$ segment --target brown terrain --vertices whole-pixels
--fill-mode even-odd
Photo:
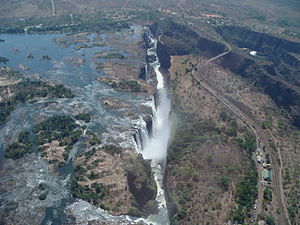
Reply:
[[[170,84],[175,96],[175,106],[180,108],[183,112],[188,113],[199,117],[216,121],[219,126],[226,126],[219,117],[221,109],[224,107],[231,112],[236,119],[241,119],[239,123],[245,125],[252,127],[256,132],[259,139],[259,144],[265,154],[269,154],[272,164],[273,180],[270,187],[259,184],[257,215],[257,220],[265,219],[267,215],[273,215],[280,224],[291,224],[290,219],[290,213],[293,213],[292,206],[297,208],[295,200],[298,195],[295,191],[299,188],[297,179],[299,155],[299,132],[290,125],[289,117],[278,107],[270,97],[260,92],[237,76],[208,60],[203,59],[191,56],[173,56],[170,70]],[[263,193],[266,188],[270,189],[273,194],[273,199],[271,202],[263,199]],[[232,162],[233,158],[229,153],[223,153],[213,157],[226,159]],[[224,222],[229,218],[223,218],[219,215],[212,217],[221,219],[213,224]],[[171,190],[175,190],[172,183],[172,178],[168,178],[167,183]],[[203,145],[201,150],[209,149],[212,154],[214,147]],[[258,164],[259,179],[261,179],[262,167]],[[222,145],[222,151],[224,151],[228,143]],[[212,220],[208,215],[201,223],[207,220]],[[194,205],[195,209],[202,211],[199,206]],[[293,215],[293,221],[297,221],[299,218]],[[234,179],[232,182],[233,187],[232,191],[234,194]],[[225,204],[221,204],[224,212]],[[231,198],[232,204],[234,204],[234,198]],[[199,218],[190,221],[200,221]],[[207,192],[207,189],[200,192]],[[264,125],[269,122],[269,126]],[[236,158],[238,153],[234,153]],[[197,189],[202,185],[197,185]],[[202,171],[201,175],[206,173]],[[211,184],[206,177],[207,182]],[[194,72],[193,68],[197,68]],[[215,141],[213,145],[217,145]],[[271,144],[274,142],[275,146]],[[193,215],[198,214],[194,212]]]
[[[190,140],[191,152],[187,151],[182,159],[175,165],[172,159],[167,167],[166,184],[170,192],[171,198],[181,198],[185,191],[189,192],[189,196],[185,200],[186,217],[181,220],[180,224],[222,224],[228,221],[228,217],[235,204],[234,193],[237,184],[242,177],[241,175],[251,168],[251,162],[249,156],[238,148],[234,141],[235,135],[231,133],[230,128],[232,123],[236,123],[238,129],[237,136],[242,137],[247,131],[246,125],[223,106],[217,99],[191,79],[191,71],[187,73],[185,69],[190,69],[192,64],[196,62],[194,57],[189,56],[173,56],[170,70],[170,83],[175,111],[179,111],[183,116],[178,119],[180,124],[185,116],[190,117],[188,123],[196,123],[197,127],[191,129],[184,126],[178,125],[178,129],[183,129],[187,132],[192,132],[198,136],[198,140]],[[232,121],[223,121],[220,116],[223,110],[232,118]],[[228,184],[222,184],[224,177],[228,178]],[[181,142],[174,140],[175,144],[180,145]],[[182,131],[177,131],[180,135]],[[193,125],[186,125],[189,127]]]
[[[96,178],[87,178],[88,176],[83,180],[78,182],[79,185],[87,187],[91,189],[93,183],[103,184],[109,191],[104,197],[101,202],[101,206],[109,210],[110,213],[117,215],[124,214],[128,213],[133,201],[134,201],[134,197],[130,191],[127,180],[126,167],[127,157],[134,157],[131,150],[122,152],[122,154],[112,155],[104,151],[97,151],[92,157],[88,157],[84,155],[77,158],[74,163],[74,166],[80,166],[90,172],[91,171],[95,174]]]
[[[170,17],[187,26],[179,26],[172,24],[164,34],[159,28],[155,36],[159,39],[162,69],[168,78],[174,116],[174,130],[169,149],[164,183],[170,216],[171,224],[233,224],[229,220],[242,224],[295,225],[300,224],[300,151],[299,112],[299,44],[299,4],[296,0],[276,1],[265,0],[259,1],[246,0],[242,2],[232,0],[220,2],[216,0],[199,2],[195,1],[153,1],[114,1],[90,0],[85,4],[78,0],[42,0],[37,4],[34,0],[4,2],[0,8],[0,16],[9,26],[19,25],[31,17],[50,17],[59,24],[70,23],[71,13],[82,15],[102,12],[105,17],[115,21],[130,20],[135,17],[124,12],[140,14],[139,21],[151,20],[145,12],[158,13],[157,20]],[[131,149],[122,149],[117,146],[103,145],[94,134],[85,134],[87,150],[74,160],[75,176],[71,184],[71,192],[74,197],[83,199],[116,215],[146,216],[156,210],[155,198],[156,190],[149,164]],[[122,43],[123,36],[114,37],[115,33],[109,34],[105,41],[98,35],[92,42],[87,38],[88,32],[81,32],[55,40],[62,48],[74,45],[75,50],[97,46],[108,46],[119,49],[121,53],[111,50],[94,56],[94,69],[100,73],[95,75],[96,79],[106,83],[119,91],[125,91],[155,93],[154,86],[139,78],[143,64],[137,63],[139,58],[146,58],[144,44],[140,39]],[[69,162],[63,154],[67,146],[61,146],[57,140],[43,144],[42,157],[49,162],[49,168],[56,168]],[[10,87],[22,82],[17,75],[14,79],[0,76],[0,103],[16,96],[17,90]],[[129,105],[112,98],[100,100],[110,109],[126,109]],[[258,59],[249,55],[249,51],[259,48],[266,59]],[[72,66],[80,66],[85,63],[81,57],[67,59]],[[272,181],[263,178],[263,173],[267,170],[272,172]],[[19,68],[24,71],[29,69],[20,63]],[[84,17],[77,21],[83,22],[92,21]],[[128,28],[127,32],[137,32]],[[250,32],[246,29],[263,32]],[[34,100],[42,98],[38,95]],[[2,72],[9,69],[1,68]]]

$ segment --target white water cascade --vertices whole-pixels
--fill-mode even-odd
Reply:
[[[152,37],[151,31],[147,30],[148,47],[147,51],[148,59],[152,60],[148,63],[153,68],[156,75],[157,83],[157,102],[153,96],[151,104],[153,113],[152,130],[152,135],[147,137],[143,135],[149,131],[140,131],[138,136],[142,139],[137,141],[136,140],[138,151],[142,154],[145,159],[151,160],[151,164],[157,186],[157,195],[156,199],[159,204],[159,213],[151,215],[147,218],[147,221],[157,225],[164,224],[169,224],[168,214],[163,186],[163,182],[164,166],[166,161],[168,142],[169,141],[172,124],[170,118],[171,103],[167,93],[163,76],[159,69],[160,65],[157,55],[157,40]],[[148,129],[145,125],[140,129]]]

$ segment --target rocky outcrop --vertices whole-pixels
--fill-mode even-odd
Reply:
[[[130,150],[126,150],[114,145],[106,145],[101,148],[95,148],[80,155],[74,162],[75,170],[75,175],[72,180],[70,188],[73,196],[89,202],[94,205],[105,209],[114,215],[121,215],[125,214],[138,217],[143,216],[147,216],[152,212],[156,210],[156,206],[154,201],[156,196],[156,186],[149,162],[147,162],[138,154]]]
[[[133,160],[128,164],[130,165],[127,171],[127,178],[129,190],[135,198],[135,202],[132,206],[132,210],[128,213],[134,216],[141,216],[139,215],[135,215],[136,210],[133,209],[137,208],[143,215],[149,215],[150,211],[156,210],[155,207],[152,208],[149,203],[149,201],[154,201],[156,197],[156,185],[154,181],[153,176],[151,169],[150,163],[144,160],[140,154],[137,159],[133,161]]]

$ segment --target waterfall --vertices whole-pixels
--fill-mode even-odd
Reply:
[[[157,224],[169,224],[168,214],[164,192],[163,187],[163,183],[164,165],[166,161],[168,143],[170,136],[171,128],[172,124],[169,115],[170,115],[171,103],[167,93],[163,76],[159,69],[160,65],[157,55],[157,41],[148,29],[145,34],[145,40],[148,46],[147,53],[147,60],[149,64],[153,69],[156,75],[157,83],[157,94],[155,99],[153,96],[151,104],[153,113],[152,130],[152,135],[145,138],[143,134],[147,131],[138,132],[142,135],[136,135],[136,138],[141,137],[142,139],[135,142],[138,149],[145,159],[151,160],[151,166],[154,173],[154,177],[157,185],[157,195],[156,199],[159,204],[159,213],[151,215],[147,219],[147,221]],[[142,127],[147,130],[147,125]]]

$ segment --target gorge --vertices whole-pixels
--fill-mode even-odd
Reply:
[[[1,64],[0,79],[0,223],[9,224],[100,224],[119,225],[152,224],[156,225],[223,224],[248,224],[274,221],[278,224],[297,224],[299,220],[299,131],[299,65],[300,46],[298,42],[236,25],[209,24],[209,20],[226,20],[224,15],[206,14],[204,24],[189,14],[184,20],[176,14],[161,9],[146,15],[143,22],[139,21],[144,12],[113,12],[102,20],[102,14],[84,19],[72,13],[72,24],[43,26],[33,25],[24,35],[21,19],[16,27],[3,28],[1,32],[21,32],[17,34],[0,33]],[[56,15],[61,10],[56,3]],[[56,17],[54,22],[63,18]],[[159,17],[153,20],[157,12]],[[101,18],[101,23],[94,18]],[[271,178],[265,176],[270,173]]]

